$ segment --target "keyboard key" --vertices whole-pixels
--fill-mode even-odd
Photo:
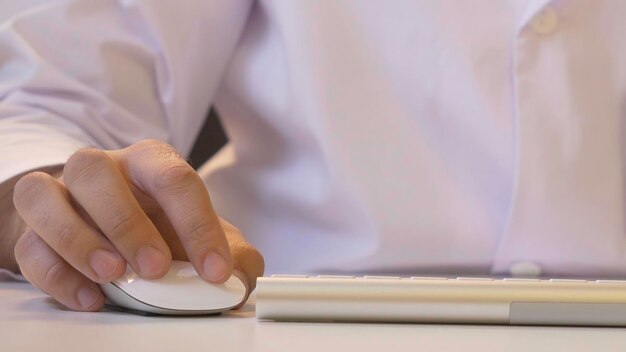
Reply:
[[[384,276],[364,276],[365,279],[374,279],[391,280],[396,280],[400,279],[400,277]]]
[[[549,282],[562,283],[587,283],[587,280],[573,279],[550,279]]]
[[[595,283],[606,284],[626,284],[626,280],[596,280]]]

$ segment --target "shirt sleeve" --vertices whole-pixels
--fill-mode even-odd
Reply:
[[[144,138],[154,138],[170,142],[184,155],[189,152],[216,90],[226,65],[246,22],[252,0],[193,0],[171,1],[149,0],[56,0],[32,7],[4,22],[0,29],[0,182],[22,172],[41,167],[64,163],[70,155],[82,146],[94,146],[105,149],[121,148]]]

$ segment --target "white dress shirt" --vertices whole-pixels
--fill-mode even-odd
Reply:
[[[145,138],[160,138],[188,154],[210,104],[216,105],[231,142],[201,170],[218,213],[236,225],[264,253],[269,273],[344,272],[465,272],[502,274],[532,272],[553,275],[626,275],[624,183],[626,100],[626,0],[437,1],[381,0],[180,0],[55,0],[34,6],[3,24],[0,35],[0,181],[30,169],[64,162],[79,146],[90,145],[109,149],[120,148]]]

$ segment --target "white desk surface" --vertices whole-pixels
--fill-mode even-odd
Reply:
[[[254,315],[254,304],[250,301],[242,310],[219,316],[194,318],[141,316],[117,312],[79,313],[65,310],[28,284],[12,282],[0,282],[0,351],[89,351],[147,351],[151,352],[220,351],[380,351],[388,352],[409,351],[533,351],[626,351],[626,329],[616,328],[491,326],[407,324],[291,323],[257,321]]]

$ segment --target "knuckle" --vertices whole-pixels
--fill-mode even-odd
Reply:
[[[193,185],[196,181],[197,175],[194,169],[183,160],[178,159],[178,160],[167,162],[159,171],[155,177],[154,181],[154,185],[157,191],[172,192],[183,191]]]
[[[21,210],[29,208],[41,201],[45,194],[44,190],[49,184],[51,176],[42,172],[33,172],[24,176],[18,181],[14,187],[13,200],[16,209]]]
[[[184,159],[174,146],[159,140],[153,139],[146,139],[148,140],[143,140],[133,145],[140,150],[144,151],[156,156],[160,159],[166,160],[171,159]]]
[[[210,234],[216,232],[216,224],[211,223],[206,221],[190,221],[189,226],[187,232],[185,236],[188,241],[199,247],[198,244],[206,243],[211,241],[211,236]]]
[[[76,244],[78,237],[77,228],[76,224],[66,223],[61,225],[56,232],[56,238],[53,239],[56,243],[60,251],[67,252],[73,250]]]
[[[126,235],[134,230],[138,225],[141,220],[141,216],[140,212],[136,210],[126,211],[119,210],[115,210],[111,212],[107,222],[111,238],[113,240]]]
[[[103,168],[107,166],[110,160],[105,151],[88,147],[90,148],[83,148],[74,153],[68,160],[64,166],[63,175],[65,182],[69,184],[74,183],[79,180],[82,180],[88,182],[99,176]]]
[[[182,160],[184,159],[177,149],[171,145],[166,143],[163,143],[157,147],[155,151],[156,151],[157,155],[163,159],[167,160],[168,159],[178,159]]]
[[[68,266],[64,262],[60,261],[56,261],[55,263],[45,269],[45,272],[43,276],[43,282],[44,286],[48,288],[55,287],[62,287],[65,278],[67,278],[70,274],[70,270]]]

